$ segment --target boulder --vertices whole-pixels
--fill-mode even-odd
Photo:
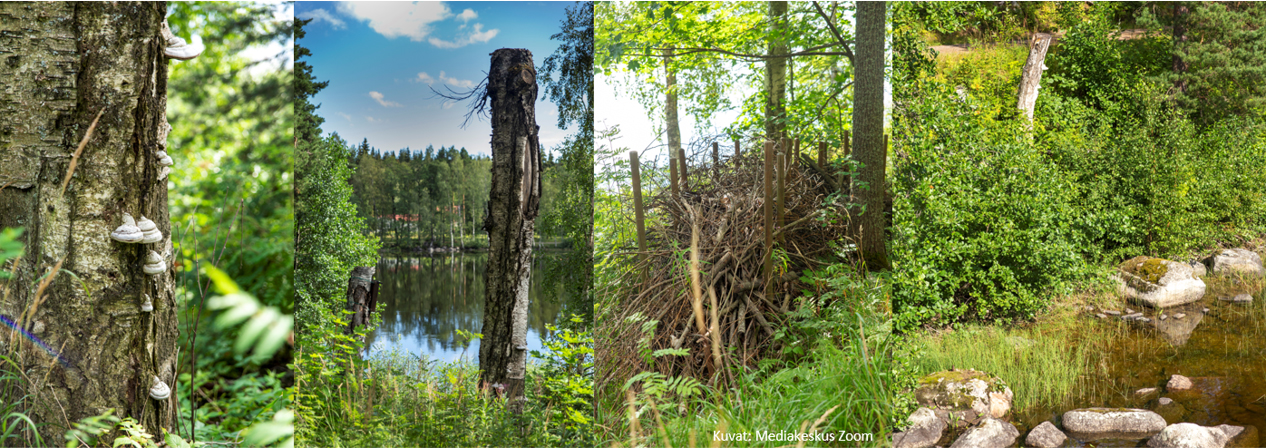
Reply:
[[[906,431],[892,434],[894,448],[927,448],[935,445],[942,435],[946,427],[946,423],[938,417],[930,408],[921,407],[908,418],[911,425]]]
[[[1261,256],[1247,249],[1237,248],[1225,250],[1219,254],[1206,259],[1205,263],[1213,274],[1228,275],[1255,276],[1259,277],[1266,276],[1266,271],[1263,267]]]
[[[1019,432],[1012,424],[993,418],[985,418],[979,426],[968,430],[953,443],[950,448],[1004,448],[1013,445],[1019,436]]]
[[[983,417],[1002,418],[1008,414],[1014,395],[1010,388],[998,377],[972,369],[964,370],[955,369],[931,374],[919,379],[919,385],[915,391],[916,400],[920,405],[934,409],[947,410],[954,416],[950,419],[964,420],[974,425]]]
[[[1148,446],[1152,448],[1223,448],[1229,439],[1228,435],[1220,428],[1202,426],[1192,423],[1177,423],[1166,427],[1148,441]]]
[[[1056,448],[1062,446],[1067,438],[1065,434],[1059,430],[1051,422],[1047,421],[1040,424],[1029,433],[1025,440],[1025,445],[1040,448]]]
[[[1169,391],[1179,391],[1189,389],[1194,385],[1189,378],[1175,373],[1167,383],[1166,388]]]
[[[1165,419],[1155,412],[1141,409],[1115,408],[1083,408],[1069,411],[1063,414],[1062,422],[1065,429],[1079,436],[1078,438],[1093,440],[1101,438],[1131,438],[1142,439],[1165,428],[1166,424]]]
[[[1121,291],[1128,299],[1155,308],[1164,308],[1199,301],[1207,290],[1203,280],[1194,277],[1191,266],[1165,259],[1140,256],[1126,261],[1120,265],[1117,277]]]
[[[1228,435],[1227,447],[1242,448],[1247,448],[1260,447],[1257,428],[1251,425],[1241,426],[1237,426],[1224,424],[1217,427]]]

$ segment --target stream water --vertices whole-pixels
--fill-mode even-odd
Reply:
[[[395,350],[414,355],[424,355],[434,360],[455,361],[461,359],[478,362],[479,341],[475,340],[467,346],[456,330],[479,334],[482,328],[487,252],[445,254],[433,256],[391,255],[380,258],[375,276],[380,280],[378,310],[383,320],[375,331],[367,336],[366,345],[370,354]],[[559,251],[537,250],[534,255],[534,270],[531,283],[527,339],[529,350],[543,350],[542,341],[547,324],[557,323],[566,301],[565,290],[561,284],[547,284],[541,268],[561,256]]]
[[[1124,322],[1114,317],[1087,324],[1085,331],[1071,336],[1073,342],[1083,337],[1111,335],[1108,340],[1083,343],[1082,347],[1107,347],[1091,357],[1096,363],[1078,387],[1078,391],[1061,405],[1027,410],[1014,416],[1022,435],[1045,420],[1057,423],[1064,412],[1078,408],[1099,407],[1149,409],[1160,413],[1169,424],[1187,422],[1208,426],[1227,424],[1241,426],[1250,425],[1266,431],[1266,304],[1262,293],[1255,291],[1253,303],[1245,305],[1221,301],[1216,298],[1225,294],[1212,285],[1201,302],[1160,310],[1142,309],[1152,322]],[[1070,438],[1065,446],[1129,447],[1146,445],[1146,439],[1108,439],[1093,441]],[[1165,390],[1166,383],[1175,374],[1190,377],[1195,386],[1191,389],[1175,392]],[[1156,387],[1159,392],[1137,397],[1136,390]],[[1157,402],[1163,396],[1177,403],[1161,407]],[[1107,325],[1109,331],[1093,331],[1091,325]],[[1178,313],[1186,314],[1180,320],[1173,317]],[[1087,312],[1086,320],[1097,319]],[[1158,319],[1163,312],[1168,319]]]

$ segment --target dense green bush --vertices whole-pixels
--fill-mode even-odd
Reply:
[[[1042,89],[1034,124],[1017,114],[990,113],[994,106],[1011,100],[1014,90],[981,88],[964,100],[952,89],[964,81],[986,86],[1011,78],[1002,57],[1015,52],[1004,49],[939,66],[939,73],[926,72],[928,58],[916,48],[898,56],[895,66],[913,68],[906,76],[919,80],[896,92],[894,138],[893,303],[899,326],[1031,318],[1050,303],[1048,298],[1080,280],[1094,277],[1103,265],[1141,254],[1192,259],[1200,249],[1266,235],[1266,149],[1260,137],[1264,130],[1257,115],[1232,116],[1206,126],[1194,120],[1167,96],[1168,85],[1148,75],[1162,69],[1159,39],[1124,42],[1113,40],[1103,19],[1079,24],[1051,56],[1061,67],[1042,82],[1057,89]]]

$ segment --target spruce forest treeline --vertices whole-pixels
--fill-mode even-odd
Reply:
[[[349,181],[354,191],[353,201],[359,216],[365,219],[367,230],[384,242],[383,247],[404,250],[421,250],[431,248],[487,248],[487,235],[483,227],[490,187],[491,157],[472,154],[465,148],[428,145],[423,151],[406,148],[395,151],[385,151],[370,146],[366,138],[361,143],[348,148],[348,162],[353,172]],[[541,215],[548,215],[554,206],[549,193],[557,190],[557,183],[550,168],[558,166],[551,153],[542,161],[544,194]],[[565,238],[552,226],[546,225],[536,232],[543,241]]]

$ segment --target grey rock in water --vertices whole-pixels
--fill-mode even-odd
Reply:
[[[1185,317],[1187,315],[1184,313],[1176,313],[1174,316],[1175,319],[1181,319]]]
[[[1126,308],[1124,313],[1131,314],[1135,313],[1135,311],[1134,310],[1130,308]]]
[[[1223,424],[1216,427],[1228,435],[1227,447],[1242,447],[1246,448],[1263,446],[1259,442],[1258,432],[1256,427],[1250,425],[1242,426],[1238,426]]]
[[[1164,428],[1166,424],[1164,419],[1157,413],[1141,409],[1115,408],[1086,408],[1067,411],[1063,416],[1063,425],[1067,430],[1092,437],[1110,434],[1141,434],[1157,432]]]
[[[1167,319],[1167,315],[1163,314],[1162,313],[1159,317],[1159,320],[1163,320],[1162,321]]]
[[[1239,304],[1246,304],[1251,303],[1253,299],[1251,295],[1244,293],[1245,294],[1240,294],[1233,297],[1219,297],[1219,300]]]
[[[1173,401],[1172,399],[1167,397],[1162,397],[1158,399],[1158,404],[1162,406],[1168,405],[1174,402]]]
[[[1138,320],[1143,317],[1143,313],[1132,312],[1134,313],[1127,314],[1123,316],[1122,317],[1123,320],[1129,321],[1134,320]]]
[[[1230,275],[1266,276],[1266,271],[1263,267],[1261,256],[1251,251],[1241,248],[1226,250],[1205,260],[1205,264],[1209,266],[1211,272],[1215,274]]]
[[[1166,389],[1170,391],[1177,391],[1189,389],[1193,387],[1192,381],[1188,378],[1182,375],[1174,374],[1168,382],[1167,381]]]
[[[1134,394],[1136,398],[1144,398],[1152,395],[1159,392],[1159,388],[1155,387],[1151,387],[1147,388],[1136,390]]]
[[[1031,431],[1025,439],[1025,445],[1040,448],[1056,448],[1062,446],[1068,437],[1054,425],[1051,422],[1047,421],[1040,424]]]
[[[1100,319],[1104,319],[1108,316],[1102,313],[1098,313],[1097,315],[1096,313],[1096,317]]]
[[[927,448],[935,445],[942,435],[946,427],[945,421],[941,420],[930,408],[921,407],[908,417],[912,425],[905,431],[892,434],[894,448]]]
[[[1159,258],[1140,256],[1126,261],[1119,266],[1117,278],[1120,291],[1126,298],[1153,308],[1162,308],[1194,302],[1202,298],[1207,288],[1203,280],[1193,277],[1193,271],[1190,265]]]
[[[1192,423],[1177,423],[1166,427],[1148,441],[1148,446],[1152,448],[1223,448],[1229,439],[1228,435],[1220,428],[1202,426]]]
[[[1013,445],[1019,436],[1019,431],[1009,423],[993,418],[985,418],[980,426],[968,430],[953,443],[950,448],[1004,448]]]
[[[1105,310],[1104,313],[1108,315],[1115,316],[1120,316],[1122,312],[1115,310]]]

